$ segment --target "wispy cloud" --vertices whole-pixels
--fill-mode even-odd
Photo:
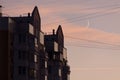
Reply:
[[[67,33],[66,35],[71,36],[74,38],[83,39],[95,41],[106,43],[111,44],[120,45],[120,35],[118,34],[113,33],[105,32],[101,30],[91,28],[76,26],[78,27],[72,26],[74,27],[70,26],[65,26],[64,28],[63,26],[64,32],[68,32]],[[67,39],[68,42],[71,40]]]

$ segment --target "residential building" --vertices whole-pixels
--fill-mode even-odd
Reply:
[[[48,80],[69,80],[70,70],[70,68],[67,63],[67,50],[64,46],[64,37],[61,25],[60,24],[56,32],[54,31],[56,30],[53,30],[53,34],[51,34],[45,35],[45,43],[46,51],[48,54]]]
[[[0,6],[0,79],[3,80],[69,80],[70,70],[70,68],[67,63],[67,50],[64,46],[64,37],[61,26],[58,27],[57,31],[53,30],[53,34],[49,35],[44,35],[44,34],[41,29],[41,20],[38,9],[36,6],[31,14],[29,12],[27,16],[11,17],[2,16],[1,7],[3,6]]]
[[[44,40],[44,34],[41,30],[41,21],[37,6],[35,7],[32,13],[33,14],[28,13],[28,16],[12,17],[2,17],[2,15],[1,14],[0,21],[0,38],[1,36],[0,43],[0,79],[5,80],[45,80],[45,79],[47,76],[47,66],[45,65],[47,61],[47,53],[45,53]],[[45,59],[42,59],[43,58]],[[45,68],[42,68],[43,67]]]

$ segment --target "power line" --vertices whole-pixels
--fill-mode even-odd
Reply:
[[[64,44],[67,46],[79,47],[90,48],[99,49],[103,49],[107,50],[105,49],[110,50],[120,50],[120,49],[114,48],[109,48],[105,47],[107,48],[103,47],[99,47],[86,45],[76,45]]]
[[[109,12],[105,13],[106,11],[110,11],[120,9],[120,5],[119,7],[115,7],[111,9],[104,10],[104,11],[100,11],[93,13],[81,16],[67,19],[66,20],[67,21],[69,22],[64,22],[66,21],[64,20],[59,21],[45,24],[43,24],[43,26],[46,25],[51,25],[56,23],[60,23],[60,22],[64,24],[71,23],[78,21],[79,21],[91,18],[95,18],[96,17],[108,15],[118,12],[118,11],[113,12]],[[104,14],[100,14],[98,13],[103,13],[104,12]]]
[[[115,47],[120,47],[120,45],[111,44],[109,43],[103,42],[92,40],[79,38],[68,36],[65,35],[66,38],[70,38],[73,39],[78,40],[82,41],[80,40],[90,42],[92,43],[103,44],[111,46],[115,46],[113,47],[117,46]]]
[[[116,6],[114,3],[113,5],[109,5],[101,6],[94,8],[96,7],[92,8],[85,8],[88,9],[90,10],[91,9],[96,9],[100,8],[111,7]],[[83,15],[85,16],[76,17],[68,19],[67,20],[71,20],[75,19],[86,16],[96,14],[96,13],[91,13],[93,14]],[[63,24],[65,20],[61,20],[63,21],[53,22],[54,23],[56,23],[63,22]],[[52,23],[48,23],[47,25],[49,24],[53,24]],[[83,10],[85,10],[84,7]],[[46,25],[47,24],[43,24],[44,25]],[[96,12],[98,13],[100,12]],[[16,9],[17,9],[17,8],[16,7]],[[9,10],[10,10],[10,9],[9,8]],[[7,9],[7,11],[8,11],[8,10]],[[70,22],[71,22],[72,21],[70,21]]]
[[[75,0],[71,1],[73,0],[69,1],[66,1],[62,0],[64,1],[60,0],[61,1],[55,0],[51,0],[53,1],[49,1],[41,2],[40,6],[41,5],[46,7],[44,8],[48,8],[52,6],[52,7],[60,5],[60,8],[62,4],[63,5],[64,3],[64,8],[68,6],[69,4],[70,6],[72,2],[73,5],[80,5],[81,4],[82,5],[87,3],[88,4],[92,4],[90,3],[96,4],[94,2],[96,1],[92,0],[88,0],[90,1],[82,0]],[[104,7],[107,6],[106,7],[113,6],[115,5],[115,6],[120,4],[117,3],[112,5],[109,5],[105,6],[107,5],[104,6],[102,7]],[[79,9],[82,10],[84,9]],[[99,5],[101,6],[101,7],[103,6]],[[89,7],[88,9],[90,9]],[[105,4],[105,1],[104,2]],[[103,4],[103,3],[102,2],[102,4]],[[54,5],[53,6],[53,4],[54,4]],[[68,4],[68,5],[67,6],[67,4]],[[49,5],[50,5],[50,6],[49,7]],[[98,6],[98,8],[99,8],[99,7]]]
[[[93,18],[103,16],[109,15],[114,13],[119,12],[117,11],[116,12],[112,12],[101,14],[96,15],[96,14],[100,12],[90,14],[82,16],[80,17],[84,17],[85,16],[85,18],[75,17],[77,18],[67,19],[66,21],[68,22],[65,22],[65,20],[63,21],[61,21],[62,25],[63,24],[71,23],[84,20],[91,18]],[[61,22],[59,20],[58,22],[55,22],[48,24],[45,25],[51,25],[56,23],[60,23]],[[93,15],[93,16],[89,16],[89,15]],[[95,15],[94,15],[94,14],[95,14]]]
[[[86,10],[96,9],[101,8],[107,8],[117,6],[120,4],[111,4],[113,5],[108,5],[95,7],[89,7],[91,8],[87,7],[89,8],[85,8],[79,9],[83,11]],[[14,9],[19,9],[15,7],[14,7]],[[22,7],[23,6],[19,7],[22,8]],[[9,10],[11,10],[10,8]],[[55,1],[56,1],[57,0],[55,0]],[[50,2],[50,1],[49,0],[49,2]],[[8,10],[7,9],[7,11],[8,11]]]
[[[116,4],[110,4],[110,5],[107,4],[107,5],[103,5],[103,6],[100,5],[100,6],[97,5],[98,7],[87,7],[87,8],[81,8],[79,10],[85,11],[84,10],[98,9],[99,8],[100,9],[100,8],[106,8],[106,7],[109,8],[109,7],[113,7],[113,6],[119,6],[119,4],[117,3]],[[51,5],[46,7],[43,7],[43,8],[50,8],[51,6],[53,7],[54,6],[56,7],[57,6],[58,7],[59,5],[55,3],[54,3],[54,1],[51,2],[54,3],[54,5]],[[52,20],[55,20],[55,22],[57,22],[56,20],[56,18],[59,18],[60,17],[60,15],[56,15],[56,17],[55,18],[52,18]],[[55,11],[54,14],[49,14],[49,16],[46,16],[47,18],[50,18],[50,16],[55,16]],[[65,3],[65,1],[57,1],[57,0],[55,0],[55,2],[59,3],[60,4],[64,2]],[[86,3],[86,1],[80,1],[80,0],[77,0],[77,1],[80,1],[80,4],[83,4],[85,2]],[[64,10],[66,7],[70,7],[68,6],[69,4],[68,5],[64,5]],[[87,2],[90,2],[91,3],[91,2],[94,3],[92,2],[93,0],[92,1],[91,0],[90,1],[87,1]],[[72,5],[76,1],[72,2]],[[51,4],[49,0],[48,3]],[[67,3],[71,2],[71,1],[68,2],[67,0]],[[44,6],[44,4],[40,4]],[[61,8],[61,5],[60,5],[60,8]],[[77,7],[74,10],[79,7]],[[58,23],[59,23],[59,20],[58,20]],[[43,24],[43,25],[46,25],[46,24]],[[64,21],[63,19],[62,21]],[[54,24],[54,22],[52,22]],[[46,23],[49,24],[49,23]],[[55,6],[55,5],[57,5]],[[47,2],[47,1],[46,1]],[[62,5],[63,5],[63,4]],[[79,5],[79,4],[78,4]],[[46,5],[45,5],[46,6]],[[41,6],[42,7],[42,6]],[[77,10],[78,11],[78,10]],[[56,12],[57,13],[57,12]],[[65,19],[66,20],[66,19]]]
[[[83,10],[87,10],[98,9],[102,9],[100,8],[104,9],[102,8],[106,9],[105,8],[115,7],[119,7],[120,4],[114,4],[110,5],[107,5],[94,7],[83,8],[79,10],[85,11]]]
[[[87,10],[94,10],[95,9],[96,10],[101,9],[105,8],[103,9],[113,7],[118,7],[119,4],[113,4],[111,5],[107,5],[95,7],[82,8],[80,10],[84,11]],[[59,21],[65,21],[66,19],[62,19],[64,20],[55,21],[59,23]],[[70,18],[70,19],[74,19],[79,17],[75,17],[74,18]],[[81,17],[83,16],[78,16]],[[85,14],[84,16],[86,16]],[[48,22],[47,24],[49,24]],[[64,7],[64,9],[65,9],[65,8]],[[78,10],[77,9],[77,11],[78,11]],[[88,13],[88,15],[89,15],[89,14]],[[47,16],[47,18],[48,18],[48,17]],[[68,20],[69,19],[67,19],[67,20]],[[53,23],[54,23],[54,22],[53,21]],[[45,23],[45,25],[46,25],[46,24]]]

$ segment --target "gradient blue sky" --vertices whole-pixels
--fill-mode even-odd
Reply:
[[[25,15],[29,12],[32,12],[33,9],[36,4],[38,6],[42,21],[42,30],[47,33],[51,32],[55,27],[55,30],[60,23],[62,25],[65,36],[65,44],[68,50],[68,56],[69,64],[71,67],[71,80],[120,80],[120,7],[120,1],[118,0],[1,0],[1,2],[0,2],[3,6],[3,11],[4,15],[15,16]],[[80,40],[80,39],[84,39],[85,40]]]

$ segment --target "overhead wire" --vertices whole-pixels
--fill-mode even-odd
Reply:
[[[61,20],[62,21],[52,22],[52,23],[43,24],[43,27],[44,25],[52,25],[52,24],[56,24],[56,23],[62,23],[62,24],[72,23],[78,21],[84,20],[89,18],[95,18],[95,17],[99,17],[99,16],[105,16],[105,15],[109,15],[118,12],[119,10],[114,12],[106,12],[106,11],[113,11],[114,10],[120,9],[120,6],[119,6],[102,11],[98,11],[90,14],[84,15],[82,16],[66,19],[66,21],[65,20]],[[102,14],[100,14],[101,12]],[[105,12],[106,12],[106,13]],[[66,22],[67,21],[67,22]]]
[[[107,5],[94,7],[92,7],[82,8],[78,9],[82,11],[80,12],[88,10],[90,11],[93,10],[103,9],[104,7],[104,9],[116,7],[120,7],[118,5],[120,4],[110,4],[112,5]],[[79,16],[71,18],[59,20],[57,22],[55,19],[55,22],[50,22],[42,25],[49,25],[49,24],[62,22],[66,20],[74,19],[80,17],[82,17],[90,15],[92,14],[88,14],[87,15]],[[95,12],[93,13],[91,13],[93,14],[97,13]],[[57,15],[59,19],[60,16]],[[47,18],[49,17],[47,16],[46,16]],[[50,14],[49,16],[51,17]],[[53,15],[52,13],[51,15]],[[64,7],[64,9],[65,9],[65,8]],[[77,11],[78,11],[78,10],[77,9]],[[55,14],[54,13],[54,15],[55,15]],[[56,18],[57,20],[57,17]]]
[[[59,4],[63,3],[63,2],[66,3],[66,2],[63,1],[56,1],[56,0],[53,1],[46,1],[45,4],[43,4],[41,3],[41,6],[40,6],[41,8],[51,8],[52,10],[53,6],[55,6],[56,5],[56,6],[61,8],[61,5],[59,6]],[[74,10],[77,8],[78,8],[77,10],[77,12],[78,10],[82,10],[83,12],[84,10],[98,9],[98,8],[112,7],[112,6],[118,6],[119,4],[117,3],[116,4],[109,4],[109,5],[107,4],[107,5],[106,4],[102,6],[101,5],[99,6],[97,5],[97,7],[87,7],[87,8],[81,8],[79,9],[79,7],[76,7]],[[43,17],[44,20],[44,17],[50,18],[49,19],[55,20],[55,23],[57,19],[59,19],[60,18],[60,15],[56,15],[57,12],[54,12],[54,14],[50,14],[48,16],[45,16]],[[87,3],[90,2],[91,3],[91,2],[94,3],[92,2],[93,0],[92,1],[90,0],[90,1],[80,1],[80,0],[76,0],[79,1],[80,4]],[[50,6],[46,5],[46,2],[48,2],[50,4],[54,3],[54,5],[50,5]],[[69,7],[69,4],[68,5],[65,4],[64,6],[64,9]],[[55,4],[55,2],[57,2],[58,4]],[[68,3],[72,1],[67,2]],[[75,0],[74,2],[76,2]],[[74,5],[75,3],[73,3]],[[55,1],[55,2],[54,1]],[[78,3],[78,2],[77,2]],[[62,4],[63,5],[63,4]],[[45,6],[45,7],[44,7]],[[52,7],[51,6],[52,6]],[[62,6],[63,7],[63,6]],[[59,20],[58,21],[59,21]]]
[[[73,17],[73,18],[66,19],[68,21],[68,23],[71,23],[71,21],[74,22],[76,21],[76,19],[78,19],[83,17],[85,17],[90,15],[96,14],[101,12],[95,12],[95,13],[92,13],[87,15],[79,16],[79,17]],[[90,9],[98,9],[98,8],[113,7],[113,6],[116,6],[114,3],[113,5],[107,5],[107,6],[100,6],[96,8],[94,7],[94,8],[85,8],[90,10]],[[65,23],[65,24],[68,24],[65,22],[65,20],[57,21],[57,22],[53,22],[53,23],[47,23],[47,24],[43,24],[44,27],[45,25],[52,25],[52,24],[56,24],[56,23],[62,22],[63,24]],[[83,8],[83,10],[86,10]],[[79,21],[81,21],[80,19]],[[6,10],[9,11],[9,10]],[[16,9],[17,9],[17,8]],[[75,21],[74,20],[75,20]],[[78,20],[77,21],[78,21]]]
[[[107,50],[120,50],[120,45],[116,45],[116,44],[110,44],[111,43],[103,42],[103,41],[97,41],[97,40],[89,40],[90,39],[76,38],[76,37],[68,36],[68,35],[65,35],[66,38],[74,39],[74,40],[79,40],[79,41],[86,41],[86,42],[92,43],[92,44],[88,44],[88,43],[87,44],[81,44],[78,42],[77,41],[74,41],[72,40],[73,42],[77,42],[77,44],[72,44],[72,42],[69,43],[67,42],[65,45],[67,46],[73,46],[73,47],[85,47],[85,48],[107,49]],[[93,45],[93,44],[98,44],[98,45]],[[68,43],[68,44],[67,43]]]
[[[98,9],[102,9],[105,8],[103,9],[108,8],[112,7],[110,8],[114,7],[118,7],[120,4],[112,4],[108,5],[100,6],[90,7],[79,9],[83,11],[86,10]]]
[[[84,45],[76,45],[64,44],[67,46],[77,47],[90,48],[99,49],[112,50],[120,50],[120,49],[116,48],[112,48],[102,47],[97,46],[96,48],[96,46]]]
[[[120,45],[113,45],[114,44],[104,43],[104,42],[92,41],[92,40],[86,40],[86,39],[78,39],[78,38],[73,38],[73,37],[71,37],[72,39],[77,39],[77,40],[84,40],[84,41],[93,42],[93,43],[98,43],[98,44],[107,44],[107,45],[112,45],[112,46],[120,46]],[[89,47],[90,49],[91,47],[88,46],[78,46],[78,47]],[[114,8],[117,9],[120,8],[120,7]],[[88,8],[88,9],[94,9],[94,8]],[[108,13],[104,15],[108,15]],[[91,16],[91,17],[95,17],[95,16]],[[92,47],[92,48],[96,48],[96,47]],[[93,13],[93,14],[96,14],[96,13]],[[85,18],[82,18],[85,19]],[[69,38],[70,38],[70,35]],[[102,6],[101,7],[102,8]],[[110,12],[111,13],[111,12]],[[89,15],[89,14],[88,14]],[[74,19],[74,18],[73,18]],[[75,18],[76,19],[76,18]],[[81,20],[81,19],[80,19]],[[68,37],[68,36],[67,36]]]
[[[68,38],[76,40],[78,40],[82,41],[80,40],[90,42],[92,43],[103,44],[107,45],[112,46],[120,47],[120,45],[117,45],[104,42],[93,40],[86,39],[73,37],[71,36],[65,35],[66,38]]]
[[[90,7],[86,8],[81,8],[80,10],[84,11],[85,10],[96,9],[100,8],[104,8],[109,7],[118,6],[120,4],[111,4],[109,5],[100,6],[94,7],[92,7],[88,8]],[[8,9],[7,11],[14,9],[13,8],[12,9]],[[19,9],[16,7],[15,7],[14,8],[15,9]],[[20,8],[21,8],[25,6],[21,6]],[[57,2],[59,1],[53,0]]]
[[[72,43],[76,42],[75,43],[77,42],[78,44],[83,41],[85,42],[83,43],[88,43],[87,42],[91,45],[95,44],[93,45],[95,46],[103,46],[104,44],[104,46],[117,48],[120,47],[120,45],[116,44],[118,43],[114,44],[103,41],[98,40],[100,41],[96,40],[94,40],[82,38],[74,37],[67,35],[63,35],[66,37],[64,38],[73,39],[69,41],[73,41],[73,42],[69,42]],[[86,44],[81,44],[79,45],[84,45],[85,47]],[[52,34],[50,31],[49,34]],[[73,40],[77,40],[78,41],[75,41]],[[67,41],[67,43],[68,43],[68,42]],[[87,44],[87,45],[88,45],[89,44]]]

